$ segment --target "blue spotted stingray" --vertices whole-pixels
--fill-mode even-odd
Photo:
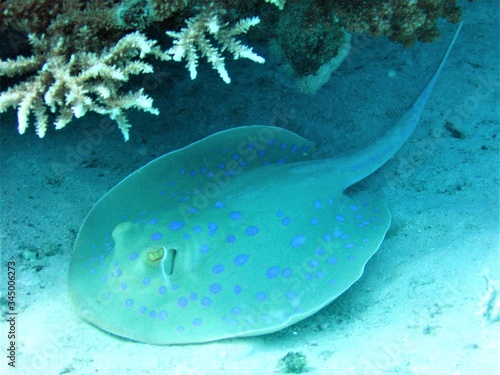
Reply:
[[[233,337],[260,335],[283,329],[313,314],[335,299],[361,277],[366,263],[378,249],[390,225],[390,213],[382,202],[357,202],[343,194],[345,189],[375,171],[394,155],[414,130],[461,27],[460,25],[440,65],[426,87],[414,103],[393,125],[387,133],[370,146],[351,155],[324,159],[314,159],[314,144],[295,134],[280,128],[265,126],[240,127],[220,132],[152,161],[126,178],[99,200],[88,215],[77,237],[69,274],[69,290],[78,313],[89,322],[106,331],[127,338],[151,344],[175,344],[198,343]]]

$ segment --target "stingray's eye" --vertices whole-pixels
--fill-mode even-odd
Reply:
[[[148,251],[147,256],[149,260],[149,261],[154,262],[161,261],[162,257],[163,258],[165,251],[164,247],[160,247],[162,248],[156,249],[157,250]]]

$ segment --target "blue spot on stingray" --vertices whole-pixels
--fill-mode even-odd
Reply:
[[[184,226],[184,223],[182,222],[177,221],[173,221],[169,223],[169,229],[173,231],[176,231],[180,229]]]
[[[240,294],[242,290],[241,286],[237,285],[235,287],[234,285],[233,292],[236,294]]]
[[[128,307],[132,306],[134,302],[133,299],[126,299],[125,301],[125,305]]]
[[[214,177],[215,174],[213,172],[209,172],[204,175],[208,178],[210,178]]]
[[[156,318],[157,314],[156,311],[150,311],[149,316],[151,318]]]
[[[337,259],[335,257],[331,257],[329,258],[328,258],[327,262],[332,265],[338,264],[336,263],[338,262]]]
[[[342,215],[338,215],[335,217],[337,221],[342,222],[346,221],[345,220],[345,217]]]
[[[208,170],[207,167],[203,166],[201,168],[200,166],[200,170],[203,174],[204,173]]]
[[[262,292],[258,292],[256,295],[256,299],[260,302],[262,302],[266,300],[267,300],[267,296],[266,293]]]
[[[182,169],[178,172],[183,175],[186,173],[185,169]]]
[[[350,205],[350,210],[355,211],[359,210],[358,209],[358,206],[354,205]]]
[[[221,154],[226,155],[227,153],[227,149],[222,149],[221,152]]]
[[[288,278],[292,275],[292,271],[288,268],[284,268],[286,269],[283,269],[282,273],[282,277],[287,278]]]
[[[314,259],[310,261],[309,262],[309,266],[313,268],[317,267],[319,264],[320,263],[316,260]]]
[[[174,291],[179,289],[178,285],[175,284],[171,286],[171,289],[174,290]]]
[[[182,308],[187,306],[189,301],[188,300],[186,297],[180,297],[177,302],[178,306]]]
[[[215,235],[216,231],[217,231],[218,227],[216,223],[209,223],[208,226],[209,235],[211,236]]]
[[[234,264],[237,266],[241,266],[245,264],[248,260],[249,256],[246,254],[238,254],[234,259]]]
[[[128,283],[124,282],[120,284],[120,289],[122,290],[126,290],[127,288],[127,284]]]
[[[198,212],[198,209],[194,207],[190,207],[188,211],[188,212],[192,214]]]
[[[354,216],[358,219],[361,219],[365,216],[363,215],[359,213]]]
[[[337,228],[334,232],[334,237],[337,238],[341,238],[342,236],[342,231],[338,229]]]
[[[242,218],[242,214],[240,212],[234,211],[230,213],[229,217],[234,220],[240,220]]]
[[[234,307],[231,309],[231,313],[234,314],[239,314],[241,313],[241,309],[238,307]]]
[[[170,181],[169,184],[169,186],[174,186],[175,184],[175,182],[174,181]]]
[[[207,253],[209,250],[209,246],[206,244],[204,244],[200,246],[199,251],[202,253]]]
[[[217,164],[217,167],[220,169],[224,170],[225,168],[225,163],[221,162]]]
[[[281,217],[283,214],[284,213],[280,210],[279,209],[276,213],[277,218],[278,217]]]
[[[212,302],[210,298],[208,297],[203,297],[200,302],[202,306],[210,306]]]
[[[160,233],[156,233],[152,234],[150,238],[154,241],[156,241],[162,239],[163,235]]]
[[[220,284],[218,284],[214,283],[216,284],[212,284],[209,286],[209,290],[212,294],[216,294],[220,292],[222,288]]]
[[[182,326],[178,326],[180,327],[177,327],[176,331],[180,333],[184,332],[185,328]]]
[[[202,319],[198,318],[197,318],[195,319],[194,319],[192,323],[194,327],[195,326],[199,326],[202,325]]]
[[[202,230],[203,229],[199,226],[195,226],[194,228],[193,226],[193,231],[196,233],[200,233]]]
[[[289,291],[286,293],[286,297],[289,299],[295,299],[297,296],[295,292],[293,291]]]
[[[349,257],[348,255],[348,260],[353,261],[355,260],[355,256],[351,255]]]
[[[332,235],[328,234],[324,234],[322,238],[323,238],[324,241],[329,242],[332,240]]]
[[[193,301],[197,300],[198,297],[196,293],[190,293],[189,299]]]
[[[324,255],[325,251],[323,248],[319,247],[315,250],[316,255],[320,256]]]
[[[158,314],[158,319],[160,320],[164,320],[168,317],[168,313],[164,310],[161,310]]]
[[[234,243],[236,241],[236,237],[233,235],[229,235],[227,238],[227,242],[230,243]]]
[[[236,161],[240,159],[240,155],[236,153],[232,155],[232,159]]]
[[[145,277],[142,281],[142,284],[145,285],[149,285],[151,280],[149,277]]]
[[[344,248],[349,249],[353,248],[356,246],[352,243],[348,243],[344,245]]]
[[[104,275],[101,279],[102,282],[104,282],[108,279],[109,275],[105,274],[107,275]]]
[[[195,175],[196,177],[197,172],[195,170],[191,170],[190,173],[190,175],[194,177]]]
[[[294,237],[293,237],[291,241],[291,246],[295,248],[296,248],[300,247],[304,245],[306,241],[306,237],[303,235],[298,235]]]
[[[279,146],[281,150],[285,150],[287,148],[287,144],[285,143],[281,143],[280,146]]]
[[[315,200],[314,202],[314,206],[316,209],[320,209],[322,206],[320,201],[319,200]]]
[[[269,142],[270,145],[274,145],[276,142],[275,138],[271,138]]]
[[[279,274],[281,271],[280,267],[276,266],[271,266],[273,267],[268,268],[266,272],[266,277],[270,279],[274,278],[279,275]]]
[[[283,224],[281,225],[287,226],[291,223],[291,219],[288,217],[284,217],[286,218],[283,218],[281,222]]]
[[[226,205],[222,202],[218,201],[214,203],[214,207],[218,208],[222,208]]]
[[[139,308],[139,312],[142,314],[144,314],[147,310],[148,309],[144,306],[142,306]]]
[[[149,224],[153,224],[151,225],[157,224],[159,220],[156,218],[152,218],[151,220],[150,218]]]
[[[308,147],[307,146],[303,146],[301,149],[301,153],[307,153],[308,149]]]
[[[214,266],[213,265],[212,271],[214,274],[218,274],[223,272],[224,270],[224,266],[222,264],[218,264]]]
[[[255,226],[251,226],[246,229],[246,234],[250,236],[252,236],[256,235],[259,231],[259,229]]]
[[[293,144],[291,148],[291,153],[295,153],[298,149],[298,146],[295,144]]]
[[[317,218],[311,218],[310,222],[311,224],[312,225],[317,225],[319,221]]]
[[[265,150],[260,150],[258,154],[258,155],[262,157],[263,156],[265,156]]]
[[[285,164],[286,162],[286,160],[282,158],[278,159],[276,163],[279,164]]]
[[[158,289],[158,293],[161,295],[165,295],[167,291],[167,287],[165,286],[160,286]]]
[[[185,240],[189,240],[191,238],[189,234],[183,234],[183,239]]]

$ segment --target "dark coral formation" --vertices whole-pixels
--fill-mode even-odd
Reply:
[[[333,12],[325,12],[323,8],[317,6],[318,1],[312,0],[305,0],[297,3],[290,3],[280,14],[276,30],[278,40],[281,47],[286,58],[298,76],[303,76],[314,74],[321,66],[329,61],[338,54],[339,50],[345,42],[345,33],[341,28],[339,22],[335,20]]]
[[[454,23],[460,22],[461,16],[461,10],[456,4],[456,0],[332,0],[332,6],[335,13],[347,31],[356,33],[367,32],[374,36],[385,36],[394,41],[408,47],[413,45],[416,40],[430,42],[436,39],[440,34],[436,24],[439,18],[444,18]]]
[[[456,0],[303,0],[301,1],[288,1],[283,11],[266,18],[270,33],[275,33],[286,58],[298,76],[304,76],[312,74],[317,71],[320,66],[326,63],[336,56],[345,39],[343,30],[353,33],[361,33],[366,32],[376,37],[385,36],[396,43],[400,43],[407,47],[414,45],[417,40],[424,42],[430,42],[439,37],[440,33],[437,27],[438,18],[444,18],[454,23],[460,22],[461,16],[461,10],[456,4]]]

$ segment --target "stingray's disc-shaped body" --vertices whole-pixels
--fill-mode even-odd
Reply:
[[[314,145],[293,133],[275,127],[253,126],[227,130],[159,158],[129,176],[103,197],[90,212],[79,232],[71,265],[69,282],[72,298],[83,318],[105,330],[127,338],[154,344],[196,343],[231,337],[257,335],[279,330],[311,315],[340,295],[360,277],[366,263],[378,248],[390,224],[390,215],[384,205],[353,201],[342,193],[344,186],[336,182],[336,176],[312,171],[297,175],[294,171],[311,163]]]
[[[461,28],[460,24],[440,65],[418,98],[384,135],[371,145],[351,155],[319,160],[313,160],[313,144],[290,132],[275,127],[257,126],[237,128],[218,133],[153,161],[125,179],[103,197],[89,213],[77,237],[69,275],[69,289],[77,309],[83,318],[108,332],[139,341],[157,344],[197,343],[232,337],[258,335],[279,330],[311,315],[340,295],[360,277],[367,261],[377,251],[390,223],[390,214],[383,204],[368,202],[354,202],[342,193],[346,188],[372,173],[392,157],[415,129],[427,101]]]

